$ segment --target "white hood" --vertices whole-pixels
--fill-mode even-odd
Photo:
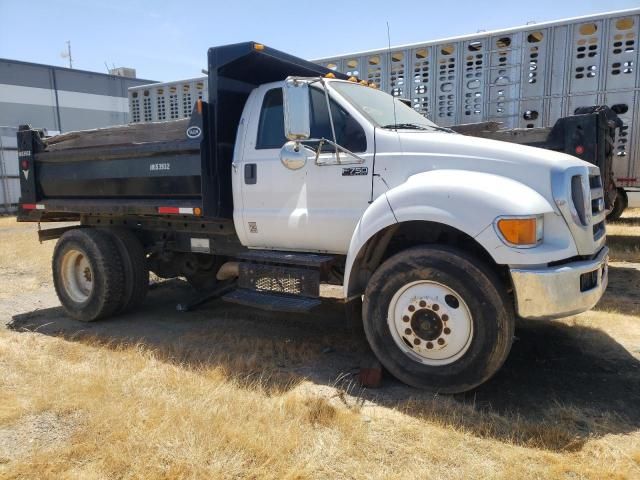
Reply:
[[[437,169],[456,169],[496,174],[519,181],[540,193],[553,204],[553,196],[551,190],[551,176],[553,171],[560,172],[572,166],[585,167],[585,175],[589,164],[573,156],[544,149],[444,132],[402,130],[398,132],[380,129],[376,129],[376,172],[383,176],[390,187],[401,184],[414,174]],[[399,158],[395,158],[393,152],[397,152]]]

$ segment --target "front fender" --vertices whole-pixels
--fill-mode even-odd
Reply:
[[[456,229],[477,240],[498,264],[538,264],[569,257],[575,255],[575,245],[562,217],[543,196],[531,188],[515,180],[497,175],[479,172],[456,170],[437,170],[413,175],[404,183],[390,190],[376,199],[363,214],[352,237],[345,265],[344,294],[349,295],[349,282],[355,260],[361,250],[372,237],[383,229],[397,223],[412,221],[425,221],[443,224]],[[543,213],[545,217],[545,241],[538,248],[520,249],[509,247],[502,243],[492,227],[496,217],[504,215],[519,216]]]

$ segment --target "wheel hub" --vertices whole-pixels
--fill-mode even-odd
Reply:
[[[410,325],[415,335],[424,340],[427,341],[435,340],[441,336],[444,328],[444,324],[440,316],[432,310],[428,309],[419,309],[412,315]]]
[[[81,250],[70,249],[64,254],[60,271],[62,279],[62,285],[67,295],[75,302],[80,303],[87,301],[93,288],[93,275],[90,263],[86,255]]]
[[[456,361],[468,350],[473,334],[473,323],[471,314],[462,296],[448,286],[428,280],[423,280],[410,283],[399,289],[390,302],[388,314],[389,329],[396,344],[405,354],[414,360],[429,365],[445,365]]]

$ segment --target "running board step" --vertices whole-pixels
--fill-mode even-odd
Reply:
[[[336,257],[328,255],[279,251],[257,250],[251,251],[243,252],[235,257],[253,262],[265,262],[267,263],[295,265],[300,267],[315,268],[321,268],[326,266],[332,262]]]
[[[321,300],[317,298],[313,298],[278,294],[245,289],[238,289],[226,294],[222,298],[224,301],[271,311],[301,313],[305,313],[321,304]]]

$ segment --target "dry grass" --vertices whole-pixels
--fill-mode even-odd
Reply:
[[[58,420],[48,430],[62,428],[67,433],[53,445],[27,429],[28,441],[13,440],[18,451],[13,458],[1,459],[0,472],[5,478],[399,478],[419,473],[422,478],[504,478],[527,477],[630,478],[640,473],[636,460],[640,452],[640,439],[637,434],[625,436],[609,435],[597,439],[581,438],[575,434],[575,422],[583,417],[580,412],[560,405],[537,423],[483,412],[447,399],[437,398],[405,401],[394,409],[341,403],[333,395],[311,394],[303,383],[275,394],[258,381],[248,384],[217,368],[196,367],[171,363],[140,347],[110,349],[35,335],[4,332],[0,333],[1,392],[0,427],[7,429],[24,418],[53,418]],[[601,418],[599,422],[611,426],[616,418]]]
[[[628,209],[617,222],[607,223],[608,244],[611,251],[611,259],[621,261],[640,261],[640,209]]]
[[[54,242],[46,242],[40,245],[37,240],[37,225],[31,223],[27,224],[17,223],[14,217],[0,217],[0,278],[2,278],[2,288],[0,288],[0,299],[6,298],[18,292],[34,290],[42,286],[46,286],[50,281],[50,264],[48,260],[51,256],[54,246]]]
[[[537,419],[498,411],[450,398],[424,396],[410,389],[396,404],[379,402],[357,390],[345,391],[344,384],[319,385],[279,369],[283,361],[300,363],[320,357],[322,341],[289,342],[213,333],[182,338],[180,349],[156,349],[140,344],[112,343],[89,336],[70,338],[0,329],[0,478],[73,478],[207,478],[510,478],[640,478],[640,432],[623,417],[607,412],[592,411],[587,407],[556,403]],[[10,220],[0,219],[0,300],[24,291],[33,295],[48,289],[51,242],[39,247],[31,227],[14,228]],[[580,342],[599,351],[605,359],[630,354],[601,345],[602,331],[640,349],[640,325],[636,310],[611,303],[598,310],[562,322],[581,333]],[[211,360],[201,348],[206,344],[224,344],[229,350],[227,357]]]

